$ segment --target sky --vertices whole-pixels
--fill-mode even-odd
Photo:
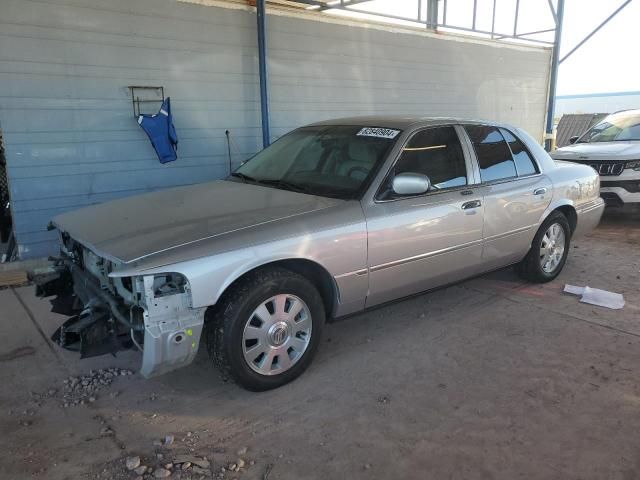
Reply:
[[[560,65],[556,95],[564,95],[609,92],[640,91],[640,54],[637,49],[640,42],[640,0],[633,0],[627,6],[587,42]],[[622,4],[624,0],[565,0],[565,10],[560,57],[564,56],[569,51]],[[547,0],[520,0],[518,27],[518,33],[553,28],[553,20]],[[416,17],[419,0],[374,0],[358,5],[359,9],[403,16]],[[473,7],[473,0],[447,0],[447,23],[465,27],[471,27]],[[516,0],[496,0],[496,32],[513,33]],[[493,0],[477,0],[477,10],[476,29],[491,30]],[[553,41],[553,32],[536,36],[540,40]],[[426,15],[426,0],[423,0],[423,19]],[[558,0],[552,0],[554,6]],[[442,0],[439,5],[442,11]]]

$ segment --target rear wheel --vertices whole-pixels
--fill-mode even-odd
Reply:
[[[542,224],[535,236],[530,250],[525,258],[516,267],[516,272],[523,278],[531,282],[542,283],[550,281],[558,276],[565,264],[569,249],[571,230],[566,217],[560,212],[553,212]]]
[[[231,288],[209,314],[207,343],[210,355],[225,377],[230,377],[247,389],[257,391],[273,389],[291,381],[303,373],[311,362],[318,345],[325,316],[322,298],[313,284],[301,275],[282,268],[270,268],[250,273]]]

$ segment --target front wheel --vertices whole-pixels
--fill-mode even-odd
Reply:
[[[221,369],[224,376],[233,378],[238,384],[252,391],[261,391],[278,387],[298,377],[310,364],[318,346],[325,315],[323,300],[314,285],[303,276],[283,268],[270,268],[250,273],[231,288],[211,311],[208,320],[208,350],[215,364]]]
[[[543,223],[534,237],[531,247],[526,257],[516,267],[517,274],[530,282],[542,283],[550,281],[557,277],[565,264],[568,255],[571,233],[570,226],[565,216],[560,212],[553,212]]]

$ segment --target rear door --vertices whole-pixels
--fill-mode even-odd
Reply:
[[[482,259],[486,269],[496,268],[520,261],[526,254],[538,227],[538,223],[544,211],[551,201],[552,183],[541,171],[534,158],[523,143],[508,129],[485,125],[468,125],[464,127],[473,147],[480,171],[480,191],[484,199],[484,223]]]
[[[458,126],[438,126],[423,129],[414,133],[403,147],[399,157],[382,182],[373,201],[363,203],[367,224],[368,236],[369,292],[366,305],[371,306],[422,291],[472,275],[481,267],[483,212],[482,196],[474,186],[472,160],[467,147],[460,142]],[[426,194],[407,197],[395,194],[391,188],[393,176],[407,172],[428,175],[433,186]]]

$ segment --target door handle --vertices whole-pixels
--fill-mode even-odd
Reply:
[[[540,187],[542,188],[538,188],[533,191],[533,195],[541,195],[546,193],[547,192],[547,188],[545,187]]]
[[[470,209],[477,208],[481,206],[481,201],[479,200],[472,200],[474,201],[469,201],[462,204],[461,208],[464,210]]]

